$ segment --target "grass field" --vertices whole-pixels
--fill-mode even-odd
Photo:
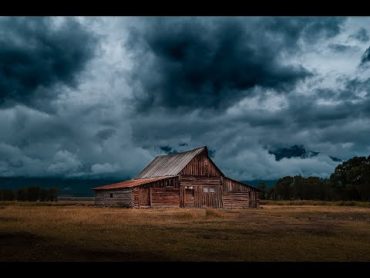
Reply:
[[[143,209],[97,208],[86,203],[77,205],[68,202],[53,204],[21,203],[0,203],[0,261],[370,261],[370,208],[354,206],[264,204],[261,209],[227,210],[199,209]]]

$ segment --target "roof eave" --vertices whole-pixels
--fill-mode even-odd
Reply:
[[[261,192],[261,190],[253,186],[239,181],[226,176],[224,177],[234,182],[236,182],[244,186],[249,187],[257,191]]]
[[[153,178],[155,180],[148,181],[143,183],[137,184],[132,185],[124,187],[125,186],[119,187],[118,186],[115,188],[110,188],[108,187],[113,185],[115,185],[114,184],[110,184],[99,187],[92,188],[92,190],[98,191],[101,190],[111,190],[124,189],[128,189],[137,187],[150,184],[153,183],[167,179],[172,178],[178,177],[178,175],[171,175],[167,176],[164,176]],[[132,181],[139,180],[141,179],[134,179],[130,180],[126,180],[128,181]],[[115,183],[115,184],[119,184],[120,183]]]

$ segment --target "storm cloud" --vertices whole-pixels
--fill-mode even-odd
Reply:
[[[122,178],[133,177],[156,155],[182,151],[207,144],[214,160],[226,175],[242,180],[255,179],[273,179],[288,175],[305,175],[328,176],[339,162],[359,154],[369,156],[370,112],[369,44],[366,36],[370,30],[370,18],[303,17],[197,17],[53,18],[14,18],[0,18],[0,176],[117,177]]]
[[[364,53],[361,59],[361,65],[363,65],[369,62],[370,60],[370,46]]]
[[[364,28],[360,28],[357,32],[351,35],[350,38],[353,38],[358,40],[362,42],[368,42],[370,39],[370,37],[368,31]]]
[[[58,21],[54,19],[45,17],[22,18],[14,17],[0,19],[0,103],[7,101],[25,102],[42,93],[42,90],[57,84],[65,84],[71,86],[76,86],[78,73],[83,69],[87,62],[92,58],[96,41],[91,33],[86,31],[83,26],[73,19]]]
[[[199,107],[206,108],[225,109],[242,98],[251,94],[250,89],[258,86],[263,88],[286,92],[290,90],[300,81],[313,74],[302,65],[287,63],[286,56],[299,52],[299,41],[313,43],[320,39],[335,36],[340,31],[341,19],[318,19],[306,18],[294,19],[290,18],[244,19],[218,18],[214,19],[194,18],[175,19],[171,18],[148,19],[143,28],[133,30],[128,45],[137,55],[137,63],[132,73],[132,81],[137,84],[137,99],[143,111],[152,105],[173,109],[181,107],[192,109]]]

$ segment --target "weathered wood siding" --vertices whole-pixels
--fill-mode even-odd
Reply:
[[[152,208],[169,207],[180,207],[180,189],[178,188],[170,188],[163,187],[159,188],[152,188]]]
[[[258,192],[252,188],[244,185],[238,182],[225,177],[221,180],[223,180],[223,194],[222,198],[224,207],[229,209],[234,208],[241,208],[258,207],[259,203],[258,202]]]
[[[182,193],[181,196],[185,196],[185,198],[181,204],[182,207],[195,207],[199,208],[204,207],[210,207],[219,208],[223,207],[222,200],[222,190],[221,181],[220,177],[212,177],[190,176],[181,176],[180,180]]]
[[[168,207],[180,207],[180,188],[179,184],[178,177],[177,177],[167,179],[140,186],[133,189],[133,206],[136,208],[146,208],[153,207],[151,208]]]
[[[259,192],[255,190],[251,190],[250,192],[250,196],[249,207],[256,208],[260,207],[259,206]]]
[[[235,208],[248,208],[249,206],[249,193],[247,192],[224,192],[223,198],[222,198],[224,206],[224,208],[230,209]]]
[[[129,188],[128,189],[108,190],[97,190],[96,193],[95,200],[95,204],[101,206],[112,206],[129,207],[133,207],[133,201],[132,190],[133,189]]]
[[[202,152],[191,160],[180,173],[180,175],[185,176],[199,176],[216,177],[220,177],[221,173],[214,164],[209,158],[206,152]]]
[[[133,203],[135,208],[149,208],[150,206],[150,195],[149,188],[147,187],[135,187],[133,190],[133,198],[134,202]]]
[[[175,178],[171,178],[163,181],[160,183],[156,183],[151,189],[151,199],[152,201],[151,205],[153,208],[168,207],[180,207],[180,186],[179,179],[180,178],[176,177]]]

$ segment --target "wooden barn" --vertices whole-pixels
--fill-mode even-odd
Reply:
[[[204,207],[221,208],[255,208],[259,206],[258,189],[244,183],[226,177],[209,157],[207,147],[201,147],[185,152],[158,156],[143,169],[136,178],[129,180],[117,183],[94,188],[95,192],[95,204],[105,206],[118,206],[134,208],[152,208],[175,207],[189,208],[192,207],[200,208]]]

